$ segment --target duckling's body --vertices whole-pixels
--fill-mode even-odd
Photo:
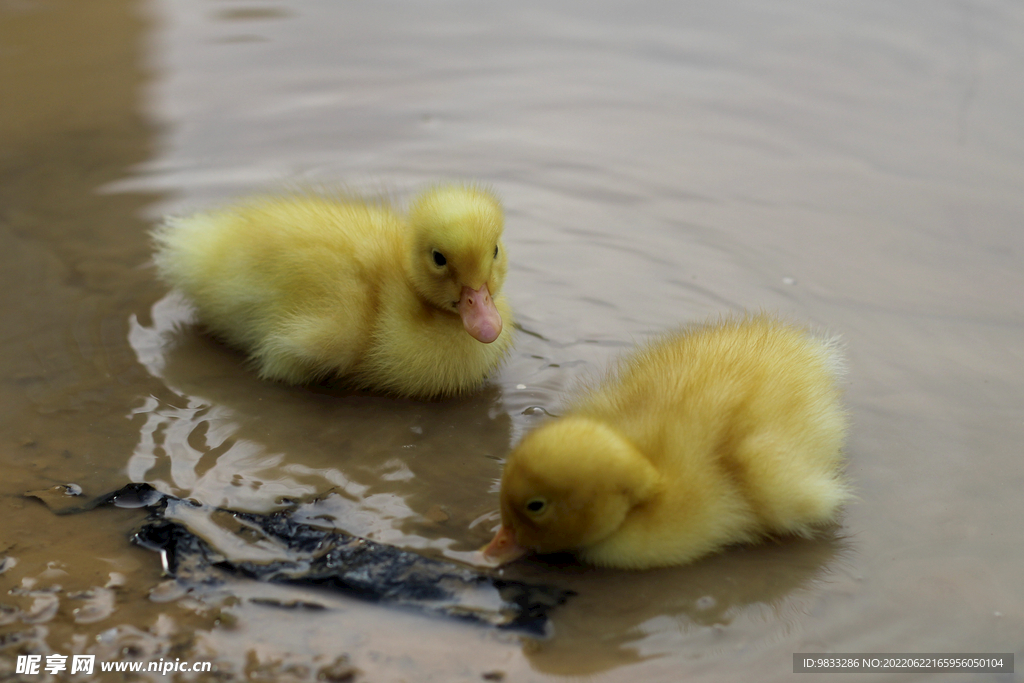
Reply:
[[[769,534],[809,535],[815,527],[833,522],[848,493],[840,472],[847,420],[837,383],[843,364],[836,344],[763,315],[695,326],[657,341],[620,362],[604,383],[578,398],[561,417],[528,434],[507,459],[501,485],[502,527],[484,554],[504,562],[527,552],[573,551],[586,563],[635,569],[682,564],[736,542],[752,541]]]
[[[479,188],[454,186],[429,189],[413,204],[407,217],[381,202],[310,195],[263,199],[220,211],[171,220],[155,232],[157,266],[165,280],[188,295],[208,330],[250,354],[263,378],[298,384],[337,374],[357,386],[407,396],[427,397],[458,394],[475,388],[507,355],[511,342],[511,309],[501,292],[508,266],[502,239],[503,213],[493,194]]]

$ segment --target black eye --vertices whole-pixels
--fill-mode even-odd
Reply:
[[[494,255],[495,260],[498,256],[498,246],[495,246]]]
[[[533,499],[526,504],[526,508],[529,512],[534,513],[538,513],[543,510],[545,506],[545,502],[541,499]]]
[[[435,249],[432,253],[433,261],[438,267],[442,267],[446,265],[447,261],[444,255]]]

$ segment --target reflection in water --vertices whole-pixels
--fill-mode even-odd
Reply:
[[[688,566],[637,572],[592,569],[575,565],[549,565],[536,561],[508,569],[510,575],[535,580],[556,571],[564,585],[579,595],[553,614],[557,639],[531,645],[525,651],[536,670],[563,675],[588,675],[635,662],[672,654],[680,637],[691,644],[694,660],[717,660],[736,647],[736,641],[725,637],[727,627],[734,627],[734,621],[759,623],[743,646],[758,649],[769,647],[799,616],[802,593],[810,593],[817,584],[826,580],[849,551],[848,542],[832,532],[818,539],[787,538],[754,546],[738,546]]]
[[[400,400],[325,387],[295,388],[258,381],[241,356],[206,337],[195,327],[187,304],[174,292],[155,304],[148,327],[133,318],[129,338],[141,363],[174,393],[164,398],[148,397],[132,412],[144,418],[139,443],[127,466],[130,479],[210,505],[261,512],[298,503],[295,520],[457,560],[471,561],[472,551],[487,541],[497,522],[496,478],[511,439],[510,403],[525,400],[525,384],[506,401],[496,385],[468,399],[435,403]],[[552,615],[556,638],[524,649],[535,670],[557,674],[595,673],[662,656],[675,647],[672,632],[688,639],[707,639],[704,657],[719,657],[730,645],[715,642],[714,634],[757,606],[771,611],[773,621],[784,622],[797,594],[823,579],[843,547],[841,540],[827,538],[818,540],[786,539],[776,544],[735,548],[692,566],[646,572],[619,572],[533,561],[503,569],[504,577],[556,584],[580,594]],[[551,398],[517,412],[522,420],[544,419],[558,404]],[[219,521],[192,520],[196,528]]]
[[[512,422],[503,407],[500,389],[493,386],[465,399],[431,402],[394,399],[328,387],[297,388],[258,381],[241,357],[208,338],[193,327],[189,308],[173,293],[154,306],[149,328],[133,318],[129,338],[141,362],[175,394],[168,398],[147,397],[132,413],[144,417],[140,440],[128,464],[129,477],[180,497],[190,497],[211,505],[264,513],[287,502],[317,498],[321,526],[329,522],[345,532],[404,547],[458,555],[474,549],[475,540],[466,539],[472,521],[484,513],[482,496],[498,473],[497,459],[508,450]]]

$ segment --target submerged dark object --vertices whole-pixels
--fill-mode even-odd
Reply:
[[[204,506],[160,493],[145,484],[131,484],[106,497],[105,501],[121,507],[147,507],[152,511],[149,519],[133,537],[133,542],[162,554],[165,571],[185,583],[215,583],[217,570],[269,582],[305,585],[334,589],[359,598],[436,613],[536,635],[545,634],[548,611],[566,601],[574,593],[555,587],[500,579],[465,566],[431,558],[333,530],[327,530],[292,520],[293,509],[264,515]],[[218,540],[233,547],[233,559],[224,548],[217,548]]]

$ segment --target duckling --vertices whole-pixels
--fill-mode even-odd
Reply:
[[[734,543],[755,541],[767,535],[810,535],[818,527],[832,523],[849,494],[841,471],[847,420],[838,383],[845,367],[837,340],[819,339],[801,328],[761,314],[695,325],[650,344],[618,363],[601,385],[583,391],[562,416],[529,433],[506,459],[500,487],[501,527],[483,552],[485,559],[505,564],[527,553],[572,552],[584,562],[601,566],[638,569],[685,564]]]
[[[511,346],[512,311],[502,291],[509,263],[502,239],[504,214],[495,194],[481,187],[449,185],[430,188],[414,201],[405,217],[387,203],[345,196],[300,195],[262,198],[218,211],[170,219],[154,231],[156,265],[162,278],[190,298],[208,331],[249,354],[262,378],[298,385],[337,375],[355,386],[402,396],[426,398],[459,394],[476,388],[505,358]]]

